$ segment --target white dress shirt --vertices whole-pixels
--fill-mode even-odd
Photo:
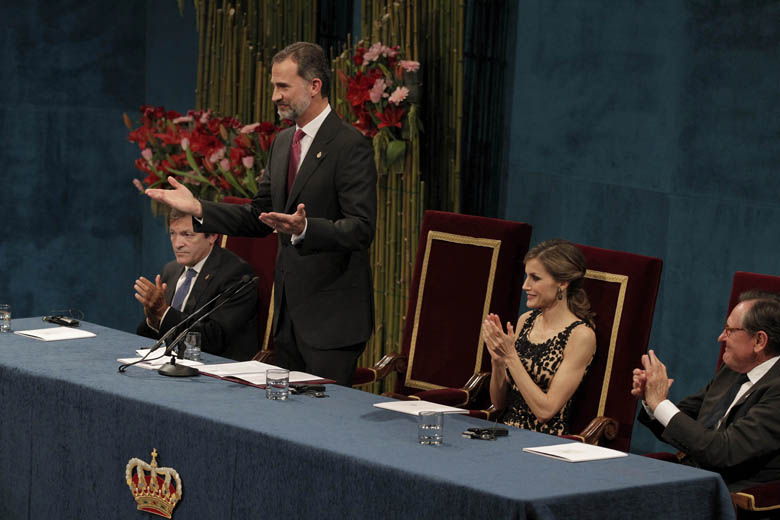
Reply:
[[[722,417],[726,417],[731,409],[748,390],[765,375],[780,358],[780,356],[775,356],[763,362],[752,369],[747,373],[748,381],[743,384],[738,391],[734,399]],[[654,412],[651,412],[643,400],[642,404],[650,417],[655,419],[665,427],[666,427],[673,417],[680,412],[679,408],[667,399],[658,404]],[[720,425],[721,418],[715,428],[716,430]]]

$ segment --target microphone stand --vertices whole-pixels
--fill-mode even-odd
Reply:
[[[157,349],[178,330],[179,325],[189,320],[191,316],[196,315],[194,314],[188,317],[178,325],[171,328],[159,339],[152,345],[143,357],[131,363],[123,364],[118,367],[118,372],[124,373],[128,367],[129,367],[147,360],[148,357]],[[153,359],[158,359],[164,356],[159,356]]]
[[[171,354],[173,350],[197,324],[210,315],[243,291],[247,287],[251,286],[259,277],[254,277],[238,287],[234,292],[229,295],[222,301],[196,319],[196,320],[181,332],[167,347],[163,356],[171,355],[171,361],[161,366],[158,370],[158,374],[174,377],[189,377],[199,375],[199,371],[196,368],[179,364],[178,366],[175,361],[176,357]]]
[[[231,298],[242,288],[249,282],[257,279],[257,277],[251,278],[245,274],[241,279],[237,281],[230,287],[223,292],[219,293],[188,316],[187,316],[179,323],[170,329],[152,345],[145,355],[140,359],[134,362],[120,365],[117,372],[124,373],[128,367],[129,367],[147,360],[149,355],[160,347],[184,325],[196,318],[199,314],[203,313],[205,309],[219,298],[223,296],[230,291],[234,291],[227,298]],[[170,351],[166,349],[166,353],[156,359],[169,355]],[[178,341],[179,337],[175,340]]]

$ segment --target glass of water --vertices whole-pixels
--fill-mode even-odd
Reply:
[[[184,339],[185,349],[183,356],[184,359],[195,361],[201,361],[201,337],[200,332],[188,332]]]
[[[0,304],[0,332],[12,332],[11,325],[11,306],[8,304]]]
[[[443,413],[434,411],[421,411],[418,416],[418,443],[424,445],[441,445],[443,437]]]
[[[289,395],[289,371],[285,369],[277,368],[275,369],[268,369],[266,372],[266,398],[272,400],[286,400]]]

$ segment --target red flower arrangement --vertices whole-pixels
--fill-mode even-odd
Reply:
[[[401,59],[399,47],[388,47],[379,42],[367,47],[360,41],[351,58],[345,61],[345,70],[338,70],[338,74],[346,89],[346,100],[353,117],[352,124],[365,135],[374,139],[375,146],[382,150],[381,154],[389,167],[404,157],[406,146],[405,140],[416,138],[418,124],[417,117],[416,98],[418,90],[417,73],[420,67],[419,62]]]
[[[228,195],[250,197],[256,192],[258,180],[263,171],[271,144],[279,131],[284,128],[267,122],[244,125],[234,118],[213,116],[210,111],[189,111],[184,115],[159,107],[141,106],[141,118],[139,126],[135,127],[128,116],[124,113],[124,121],[129,131],[128,141],[136,143],[141,151],[141,157],[135,161],[135,167],[146,175],[143,181],[136,179],[132,181],[140,191],[162,185],[169,175],[174,175],[191,189],[196,196],[209,200],[219,200]]]

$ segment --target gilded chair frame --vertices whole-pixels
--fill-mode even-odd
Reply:
[[[616,347],[618,338],[629,277],[624,275],[592,270],[588,269],[584,278],[619,284],[619,288],[615,311],[613,319],[605,369],[597,412],[597,416],[603,416],[605,411]]]
[[[423,297],[425,289],[430,256],[434,241],[439,241],[487,248],[492,250],[492,254],[489,271],[487,274],[482,319],[484,320],[489,310],[501,244],[501,240],[480,238],[431,230],[428,234],[426,244],[417,296],[407,367],[405,377],[405,386],[422,390],[444,389],[446,387],[429,382],[412,378],[420,321],[420,317],[423,306]],[[481,337],[479,337],[473,373],[478,374],[481,370],[484,348]]]

